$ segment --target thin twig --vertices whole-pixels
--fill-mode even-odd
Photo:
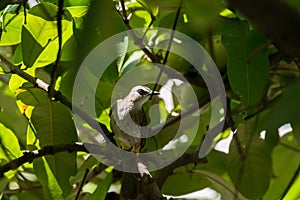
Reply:
[[[83,187],[86,179],[89,172],[89,169],[86,169],[83,177],[78,189],[76,196],[74,200],[78,200]]]
[[[63,8],[64,0],[59,0],[58,3],[57,21],[58,42],[58,49],[57,56],[51,75],[51,81],[49,87],[49,95],[51,99],[54,95],[54,90],[57,78],[58,70],[58,68],[60,60],[62,48],[62,22]]]
[[[172,29],[171,36],[170,34],[170,39],[168,45],[166,53],[164,57],[164,59],[159,73],[155,84],[153,88],[153,92],[155,91],[158,85],[158,83],[162,75],[162,73],[164,70],[164,66],[166,63],[170,52],[171,46],[172,45],[175,32],[177,26],[180,13],[182,5],[182,0],[180,0],[180,1],[176,14]],[[151,95],[150,98],[151,99],[153,95]]]

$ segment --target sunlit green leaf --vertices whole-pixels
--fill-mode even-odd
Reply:
[[[0,123],[1,123],[6,127],[11,130],[16,135],[21,146],[24,147],[26,146],[26,131],[28,122],[24,116],[22,114],[18,108],[14,97],[15,96],[9,89],[7,85],[3,85],[0,89],[0,96],[1,94],[0,103]]]
[[[49,3],[44,3],[34,7],[27,16],[28,23],[22,27],[22,46],[23,62],[28,67],[36,66],[34,67],[40,67],[48,65],[52,63],[56,60],[58,49],[58,36],[56,19],[57,11],[57,6]],[[62,47],[67,42],[72,35],[73,32],[72,27],[72,21],[70,21],[70,15],[62,19]]]
[[[41,183],[42,184],[45,195],[49,200],[62,200],[64,199],[62,195],[63,194],[62,190],[59,185],[57,180],[54,175],[50,167],[45,158],[41,157],[43,158],[35,159],[33,162],[34,169],[38,178]]]
[[[21,34],[22,24],[24,20],[24,15],[25,14],[21,13],[18,15],[17,15],[13,13],[6,13],[8,14],[3,14],[0,19],[4,20],[3,21],[0,25],[2,25],[2,29],[0,37],[0,46],[13,45],[17,44],[21,42]]]

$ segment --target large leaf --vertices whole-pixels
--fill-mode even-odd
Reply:
[[[186,165],[175,169],[174,174],[168,177],[163,186],[162,191],[164,194],[177,195],[181,195],[196,191],[202,189],[206,187],[218,188],[218,186],[204,175],[197,172],[192,174],[192,170],[198,170],[205,171],[208,173],[214,174],[214,176],[219,177],[225,172],[225,165],[226,161],[224,157],[225,154],[215,151],[211,151],[207,158],[209,162],[199,164],[196,166],[193,164]],[[176,190],[174,190],[174,185],[176,185]]]
[[[89,196],[88,200],[105,200],[106,195],[109,188],[113,180],[112,168],[108,168],[100,174],[101,178],[97,183],[98,186],[97,187],[93,194]]]
[[[84,23],[84,32],[80,35],[79,46],[80,51],[79,58],[79,62],[80,64],[87,54],[97,45],[101,42],[110,37],[121,32],[126,30],[121,18],[117,13],[115,9],[114,2],[107,0],[97,1],[99,0],[92,0],[91,3],[90,8],[86,16]]]
[[[33,87],[34,86],[30,83],[27,82],[22,85],[22,89],[26,90],[16,95],[17,100],[21,100],[24,104],[29,105],[35,106],[36,105],[41,102],[49,100],[48,99],[48,93],[43,90],[42,89]]]
[[[12,131],[6,127],[1,123],[0,124],[0,145],[1,143],[0,150],[0,161],[4,163],[16,158],[20,157],[22,154],[18,141],[18,140]]]
[[[224,178],[216,174],[212,173],[208,171],[202,170],[194,170],[194,172],[198,173],[206,177],[209,181],[213,183],[215,188],[221,193],[223,198],[226,199],[247,200],[246,199],[246,198],[237,191],[236,191],[234,187],[227,182]]]
[[[54,21],[56,18],[58,8],[54,4],[48,3],[42,3],[32,8],[29,12],[27,16],[27,24],[23,26],[22,31],[22,50],[23,60],[24,64],[28,67],[42,67],[54,62],[56,60],[58,49],[58,35],[56,21]],[[62,19],[62,47],[69,39],[73,33],[72,27],[72,22],[69,16]]]
[[[236,133],[239,140],[239,145],[233,139],[230,146],[230,152],[228,156],[227,164],[227,168],[229,175],[238,191],[248,198],[253,199],[258,199],[262,197],[268,188],[272,173],[271,156],[271,152],[266,144],[263,140],[259,138],[258,134],[253,133],[255,123],[252,121],[250,122],[248,121],[243,124],[239,126]]]
[[[270,187],[269,187],[267,192],[263,198],[263,199],[267,200],[272,199],[281,199],[284,192],[297,169],[300,163],[300,161],[299,152],[295,151],[295,149],[299,149],[300,150],[299,146],[295,139],[291,140],[291,134],[289,134],[284,136],[284,137],[280,139],[281,143],[288,145],[288,147],[281,145],[277,145],[274,149],[272,154],[273,166],[273,173],[274,175],[271,180]],[[289,199],[293,199],[295,198],[291,198]]]
[[[266,44],[265,36],[255,30],[250,30],[249,26],[247,22],[236,19],[237,20],[226,20],[222,27],[222,41],[227,50],[228,56],[227,69],[229,81],[232,88],[235,93],[241,96],[242,103],[247,106],[257,104],[266,92],[267,85],[269,80],[269,64],[268,60],[267,49],[262,47]]]
[[[35,159],[33,162],[34,169],[37,176],[43,187],[44,192],[47,199],[52,200],[62,200],[64,199],[62,195],[63,193],[61,188],[58,183],[58,182],[48,164],[45,158],[42,157],[42,158]]]
[[[58,102],[45,101],[40,103],[36,106],[32,112],[31,120],[35,128],[39,139],[39,143],[41,147],[48,145],[61,144],[72,143],[77,141],[77,136],[74,124],[73,125],[72,117],[69,111],[65,106]],[[56,154],[52,156],[47,157],[47,161],[52,171],[65,195],[69,193],[72,188],[69,182],[69,178],[75,174],[77,169],[76,164],[76,153],[63,152],[65,153]]]
[[[0,121],[3,125],[9,129],[16,135],[21,146],[24,147],[26,146],[26,131],[28,123],[26,119],[19,110],[16,104],[15,97],[14,93],[13,93],[9,90],[8,86],[4,84],[1,87],[1,81],[0,84],[0,96],[1,94],[0,103],[0,109],[1,107],[0,116]]]
[[[22,24],[24,20],[24,13],[19,13],[21,14],[17,15],[14,13],[7,13],[4,11],[1,16],[0,19],[0,23],[3,29],[0,34],[0,46],[15,45],[21,42],[21,34]],[[10,7],[14,7],[11,5],[7,6]]]
[[[276,136],[278,134],[277,130],[278,128],[286,123],[291,123],[293,130],[294,135],[300,145],[300,126],[299,124],[300,120],[299,116],[300,110],[300,103],[299,105],[300,99],[299,92],[300,84],[300,80],[296,80],[286,88],[283,90],[282,94],[279,98],[275,103],[270,111],[263,121],[261,121],[260,126],[261,129],[266,129],[267,131],[267,139],[271,139],[269,138]],[[272,134],[276,134],[276,135],[272,135]]]

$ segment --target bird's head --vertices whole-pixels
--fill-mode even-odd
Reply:
[[[151,95],[159,95],[159,92],[153,91],[149,88],[145,86],[134,86],[129,93],[125,98],[125,99],[130,101],[134,103],[134,105],[140,107],[148,100]]]

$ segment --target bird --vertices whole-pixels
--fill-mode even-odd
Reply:
[[[143,109],[143,104],[149,99],[151,95],[159,95],[159,92],[153,91],[149,88],[145,86],[138,85],[132,88],[126,97],[122,99],[118,99],[111,107],[110,114],[110,126],[112,131],[120,142],[121,149],[139,154],[143,148],[145,144],[147,133],[149,130],[146,125],[147,125],[147,118],[145,113]],[[136,199],[140,189],[139,182],[138,174],[132,173],[123,172],[122,184],[121,189],[121,195],[126,199]]]
[[[110,126],[112,131],[120,142],[120,145],[122,149],[136,153],[139,153],[144,146],[146,140],[148,129],[146,126],[147,124],[147,118],[143,108],[143,104],[149,99],[151,95],[159,95],[159,92],[153,91],[149,88],[145,86],[139,85],[132,88],[126,97],[122,99],[118,99],[111,107],[110,114],[111,121],[110,122]]]

